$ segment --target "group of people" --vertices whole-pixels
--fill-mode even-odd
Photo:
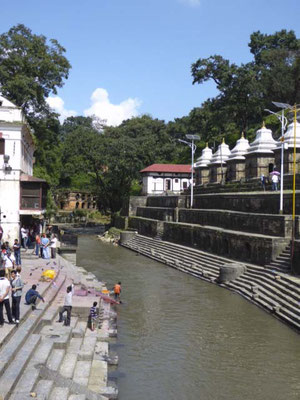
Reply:
[[[20,318],[20,305],[24,284],[21,275],[21,267],[19,266],[17,270],[12,270],[10,273],[10,278],[8,279],[5,275],[6,273],[4,268],[0,268],[0,327],[4,326],[4,321],[3,308],[5,308],[8,321],[8,324],[19,324]],[[25,296],[25,300],[26,304],[32,306],[32,310],[36,310],[36,302],[39,297],[44,303],[44,299],[37,290],[37,286],[34,284],[27,292]],[[11,302],[9,301],[11,296]]]
[[[57,236],[53,233],[51,235],[51,229],[47,228],[49,232],[40,234],[40,227],[33,225],[33,227],[27,227],[23,225],[21,229],[22,246],[26,251],[34,243],[34,249],[33,254],[39,257],[47,259],[52,258],[56,258],[57,240],[58,242]]]

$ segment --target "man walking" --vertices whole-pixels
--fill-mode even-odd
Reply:
[[[0,326],[1,328],[4,324],[3,310],[3,306],[5,306],[7,316],[9,323],[9,324],[13,324],[10,305],[9,301],[10,283],[5,277],[5,271],[4,269],[0,269]]]

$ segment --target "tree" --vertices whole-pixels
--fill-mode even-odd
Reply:
[[[50,39],[48,44],[45,36],[33,34],[31,30],[20,23],[19,25],[13,27],[6,33],[0,35],[0,85],[2,94],[17,105],[22,108],[26,115],[39,114],[48,108],[46,100],[50,93],[57,94],[57,88],[62,87],[64,79],[68,79],[70,64],[64,55],[65,49],[54,39]]]
[[[273,100],[293,104],[300,101],[300,42],[292,31],[283,30],[272,35],[266,35],[256,32],[251,35],[249,46],[251,52],[254,56],[254,60],[246,64],[237,65],[219,55],[215,55],[205,59],[200,59],[193,63],[191,68],[193,83],[201,84],[210,79],[215,82],[219,93],[215,98],[207,100],[201,107],[202,113],[207,115],[205,135],[214,137],[213,129],[217,129],[222,134],[229,135],[230,130],[245,131],[252,134],[259,125],[264,117],[264,108],[270,108]]]

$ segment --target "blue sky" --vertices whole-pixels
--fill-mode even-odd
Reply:
[[[107,120],[109,124],[117,125],[124,118],[145,113],[167,121],[187,115],[192,108],[199,106],[204,100],[218,94],[212,82],[201,85],[193,85],[190,70],[191,64],[197,60],[217,53],[236,63],[248,62],[252,58],[247,46],[251,33],[258,30],[270,34],[282,29],[293,29],[300,38],[300,0],[255,0],[249,1],[237,0],[89,0],[85,2],[76,0],[53,0],[48,2],[37,0],[17,0],[1,4],[1,34],[17,23],[22,23],[29,27],[34,33],[57,39],[67,50],[66,55],[72,66],[69,78],[58,92],[58,97],[51,100],[50,104],[62,113],[62,116],[73,115],[87,115],[94,113]]]

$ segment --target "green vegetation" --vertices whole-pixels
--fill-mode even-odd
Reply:
[[[117,213],[131,194],[140,195],[141,187],[139,171],[152,163],[190,163],[190,149],[176,141],[186,134],[198,134],[202,137],[198,147],[198,155],[207,141],[214,149],[221,142],[221,136],[225,136],[226,143],[233,146],[243,130],[248,139],[252,140],[256,130],[260,128],[263,118],[273,131],[279,135],[280,129],[278,120],[273,116],[265,116],[264,109],[271,108],[273,100],[292,104],[300,102],[300,42],[293,31],[283,30],[272,35],[265,35],[259,32],[253,33],[250,38],[249,48],[254,60],[246,64],[237,65],[219,55],[213,55],[204,59],[199,59],[192,64],[191,71],[193,84],[202,84],[209,80],[214,80],[219,93],[216,97],[208,99],[199,107],[192,109],[188,115],[168,123],[145,115],[124,121],[117,127],[107,127],[104,122],[94,117],[70,117],[61,125],[56,114],[50,111],[46,99],[49,95],[57,92],[57,88],[61,87],[68,76],[70,65],[64,55],[65,49],[55,40],[35,35],[23,25],[17,25],[4,34],[0,35],[0,83],[2,94],[22,108],[34,132],[36,145],[34,174],[47,180],[53,193],[64,189],[89,191],[96,196],[98,209],[104,214]],[[49,200],[49,214],[55,209]],[[92,213],[89,218],[97,217]]]

